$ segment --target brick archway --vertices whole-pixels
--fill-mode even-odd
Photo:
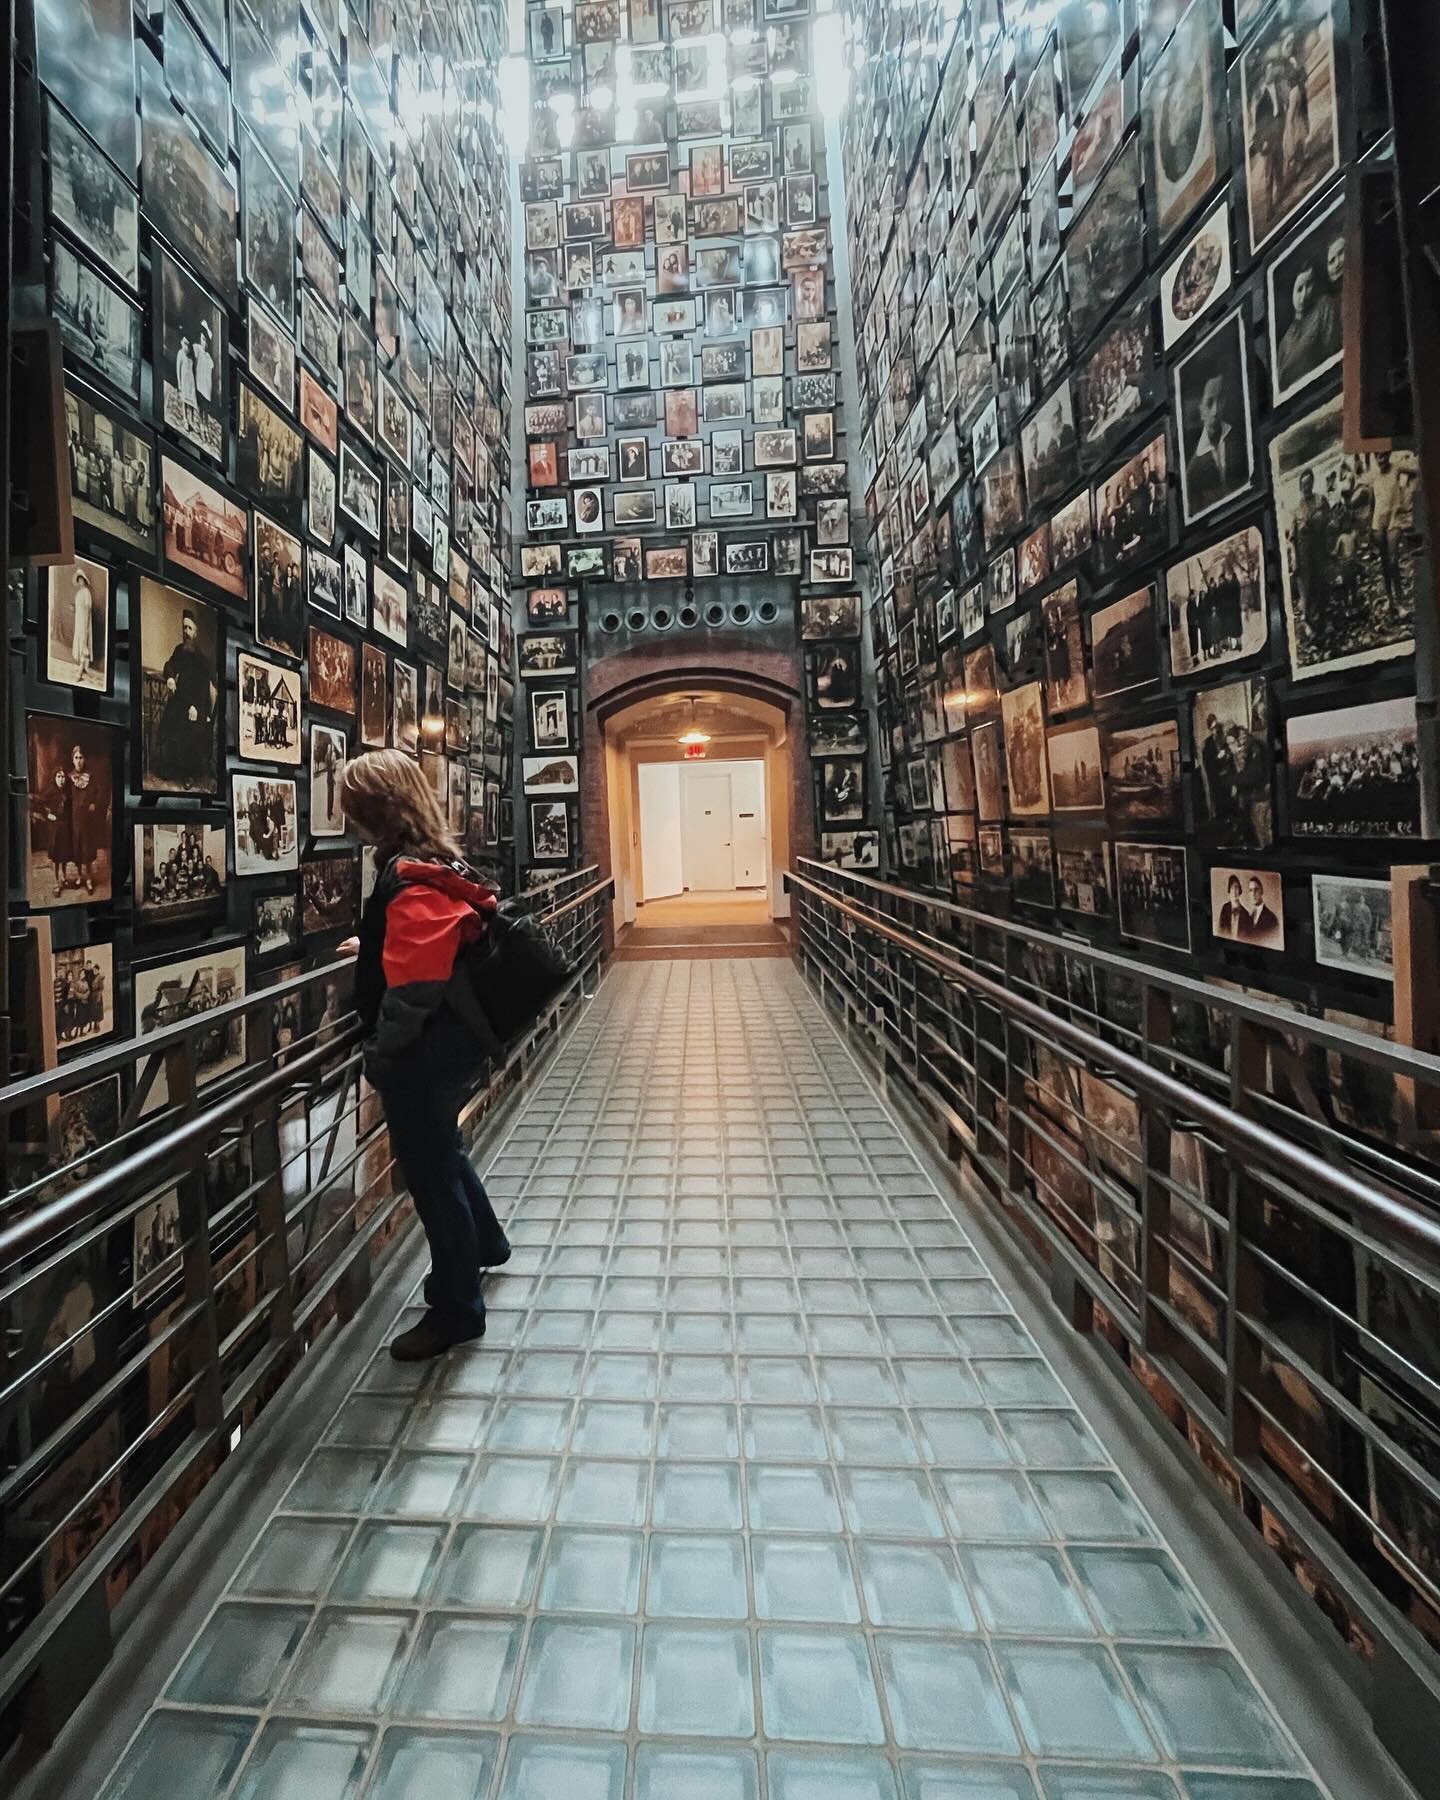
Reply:
[[[596,863],[605,876],[613,875],[605,728],[607,720],[639,701],[698,688],[762,701],[782,712],[786,722],[785,744],[790,776],[790,842],[792,856],[815,854],[813,795],[805,727],[800,653],[740,645],[722,647],[712,640],[704,647],[709,654],[696,654],[698,646],[682,642],[648,645],[641,652],[633,649],[591,665],[585,679],[582,773],[582,836],[586,861]]]

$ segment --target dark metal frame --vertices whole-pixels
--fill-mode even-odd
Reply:
[[[1049,1266],[1052,1293],[1070,1324],[1139,1359],[1200,1428],[1236,1486],[1277,1519],[1378,1651],[1369,1671],[1371,1713],[1381,1740],[1425,1793],[1435,1793],[1433,1746],[1440,1738],[1440,1655],[1396,1604],[1405,1596],[1440,1617],[1439,1543],[1408,1541],[1375,1496],[1396,1492],[1440,1522],[1440,1476],[1411,1452],[1406,1408],[1440,1418],[1440,1368],[1421,1367],[1403,1341],[1388,1342],[1373,1295],[1403,1289],[1440,1310],[1440,1161],[1402,1112],[1399,1139],[1349,1131],[1328,1107],[1323,1069],[1336,1082],[1357,1071],[1401,1097],[1440,1089],[1440,1059],[1096,947],[804,859],[786,879],[796,904],[797,957],[805,974],[884,1070],[921,1103],[978,1189],[1030,1254]],[[1325,1420],[1321,1450],[1286,1409],[1281,1375],[1302,1388]],[[1086,1104],[1091,1079],[1132,1106],[1133,1129],[1117,1131]],[[1171,1163],[1176,1129],[1197,1140],[1202,1178],[1195,1187]],[[1195,1308],[1177,1304],[1177,1275],[1215,1319],[1213,1333],[1197,1328]],[[1288,1240],[1316,1248],[1315,1259],[1296,1264],[1278,1247]],[[1214,1249],[1207,1268],[1193,1252],[1195,1220]],[[1219,1055],[1196,1054],[1196,1024],[1207,1029]],[[1179,1208],[1189,1209],[1191,1235],[1174,1228]],[[1126,1005],[1106,1010],[1096,982]]]

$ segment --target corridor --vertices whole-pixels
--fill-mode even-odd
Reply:
[[[786,961],[636,963],[618,968],[518,1112],[486,1171],[516,1254],[491,1287],[487,1342],[420,1369],[372,1359],[198,1632],[103,1792],[107,1800],[423,1800],[1121,1800],[1317,1800],[1304,1759],[948,1208],[891,1112]]]

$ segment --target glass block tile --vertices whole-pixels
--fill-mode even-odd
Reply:
[[[603,1461],[585,1461],[572,1459],[566,1469],[555,1508],[555,1519],[568,1524],[638,1526],[644,1523],[648,1495],[649,1469],[644,1464]]]
[[[311,1616],[309,1607],[230,1603],[221,1605],[207,1623],[167,1687],[168,1698],[196,1705],[253,1706],[258,1708],[268,1705],[290,1666]]]
[[[872,1753],[852,1753],[840,1757],[772,1749],[766,1758],[770,1800],[898,1800],[894,1774],[888,1761]]]
[[[899,1636],[877,1633],[876,1644],[896,1743],[908,1749],[989,1755],[1018,1755],[1020,1747],[1001,1687],[983,1643],[957,1643],[948,1638],[919,1635]]]
[[[814,1379],[808,1362],[801,1359],[746,1357],[740,1361],[741,1396],[744,1400],[776,1403],[813,1401],[816,1397]]]
[[[551,1514],[558,1485],[559,1463],[551,1459],[495,1456],[482,1459],[463,1508],[467,1518],[527,1523],[545,1521]]]
[[[1176,1800],[1177,1790],[1169,1777],[1160,1773],[1118,1769],[1042,1768],[1041,1783],[1045,1800]]]
[[[403,1399],[363,1394],[357,1394],[344,1403],[324,1435],[327,1443],[390,1447],[400,1437],[410,1412],[410,1404]]]
[[[655,1433],[655,1408],[649,1404],[612,1401],[586,1401],[577,1410],[571,1450],[580,1454],[625,1457],[649,1457]]]
[[[854,1463],[869,1463],[890,1466],[912,1465],[920,1462],[920,1453],[904,1413],[896,1410],[831,1407],[826,1414],[837,1461]]]
[[[522,1351],[513,1357],[503,1385],[508,1393],[542,1396],[569,1397],[578,1392],[583,1357],[576,1353],[544,1351]]]
[[[1110,1473],[1055,1473],[1037,1473],[1031,1477],[1032,1486],[1056,1536],[1072,1542],[1130,1542],[1150,1539],[1153,1535],[1146,1519],[1118,1476]]]
[[[1015,1459],[992,1414],[984,1409],[964,1409],[944,1410],[927,1408],[916,1412],[914,1418],[922,1449],[929,1461],[955,1466],[979,1467],[1011,1464]]]
[[[354,1526],[348,1521],[314,1520],[299,1518],[282,1518],[270,1520],[232,1585],[235,1594],[276,1598],[313,1598],[329,1586]]]
[[[1071,1562],[1105,1630],[1118,1638],[1200,1640],[1214,1636],[1196,1595],[1182,1577],[1169,1554],[1159,1549],[1081,1548],[1071,1552]]]
[[[1182,1778],[1188,1800],[1321,1800],[1320,1790],[1309,1781],[1275,1776],[1245,1776],[1211,1772],[1187,1772]]]
[[[739,1466],[723,1463],[701,1464],[664,1463],[657,1465],[651,1519],[656,1527],[699,1530],[738,1529],[742,1522]]]
[[[384,1736],[375,1774],[368,1789],[369,1800],[485,1800],[499,1756],[499,1738],[492,1733],[440,1731],[404,1726],[391,1728]]]
[[[344,1712],[371,1715],[388,1705],[410,1643],[411,1621],[408,1615],[333,1608],[322,1610],[294,1665],[286,1689],[286,1704],[296,1709],[317,1712]]]
[[[759,1531],[840,1531],[841,1519],[834,1483],[827,1468],[751,1465],[746,1473],[750,1528]]]
[[[626,1771],[626,1752],[624,1744],[588,1744],[575,1739],[519,1734],[510,1739],[496,1800],[622,1800]]]
[[[738,1536],[672,1535],[657,1533],[651,1538],[646,1610],[652,1616],[715,1619],[744,1619],[749,1610],[743,1542]]]
[[[367,1506],[379,1484],[389,1457],[388,1450],[324,1448],[313,1453],[285,1497],[284,1508],[299,1512],[358,1513]]]
[[[944,1535],[944,1526],[923,1472],[915,1470],[846,1469],[841,1472],[841,1491],[850,1528],[856,1533],[881,1537],[938,1538]]]
[[[673,1404],[659,1407],[658,1454],[662,1459],[673,1457],[714,1457],[732,1459],[739,1455],[739,1434],[736,1411],[733,1407]]]
[[[641,1653],[638,1725],[641,1732],[677,1736],[751,1737],[754,1731],[753,1681],[749,1637],[743,1629],[653,1624],[645,1628]]]
[[[1121,1651],[1121,1659],[1165,1752],[1176,1762],[1284,1771],[1296,1765],[1296,1755],[1263,1700],[1234,1657],[1220,1649],[1136,1648]]]
[[[636,1750],[632,1800],[759,1800],[759,1775],[755,1752],[741,1749],[693,1749],[643,1742]]]
[[[374,1499],[372,1512],[393,1516],[420,1517],[444,1516],[456,1506],[472,1466],[471,1459],[465,1456],[417,1452],[400,1452],[396,1456]]]
[[[736,1397],[735,1371],[729,1358],[688,1356],[667,1356],[663,1359],[660,1390],[663,1397],[672,1400],[725,1401]]]
[[[748,1407],[742,1409],[743,1440],[746,1457],[759,1460],[790,1460],[804,1462],[820,1462],[826,1459],[828,1451],[824,1430],[818,1409],[780,1406]]]
[[[217,1800],[228,1784],[252,1735],[255,1720],[239,1716],[214,1716],[162,1709],[149,1717],[103,1789],[101,1800]]]
[[[478,1447],[484,1437],[490,1414],[490,1404],[487,1400],[438,1399],[419,1408],[410,1408],[404,1438],[409,1447],[436,1450],[470,1450]]]
[[[737,1346],[743,1353],[760,1354],[790,1354],[803,1353],[806,1347],[804,1331],[799,1317],[793,1314],[746,1313],[737,1318]]]
[[[854,1580],[844,1542],[841,1538],[756,1537],[751,1542],[756,1614],[761,1619],[858,1624],[861,1615]]]
[[[462,1396],[489,1396],[500,1392],[506,1378],[510,1362],[508,1353],[497,1354],[493,1346],[490,1350],[453,1353],[445,1358],[438,1370],[433,1370],[433,1390],[435,1394],[449,1397]]]
[[[868,1617],[879,1626],[926,1627],[972,1633],[976,1628],[976,1618],[950,1551],[940,1547],[856,1540],[855,1552]]]
[[[519,1723],[601,1731],[622,1731],[629,1723],[635,1635],[633,1625],[542,1617],[535,1622],[525,1657],[515,1716]]]
[[[806,1631],[762,1626],[758,1634],[764,1722],[768,1737],[864,1745],[882,1744],[885,1736],[866,1641],[859,1633]]]
[[[996,1314],[951,1319],[950,1323],[962,1351],[971,1356],[1025,1355],[1033,1353],[1035,1346],[1026,1329],[1014,1315]]]
[[[823,1356],[855,1356],[878,1357],[884,1354],[888,1346],[877,1322],[867,1317],[828,1316],[811,1314],[805,1322],[811,1343],[817,1353]],[[946,1349],[954,1347],[947,1342]]]
[[[523,1400],[506,1398],[496,1402],[489,1430],[485,1436],[488,1450],[546,1453],[557,1453],[564,1448],[570,1431],[573,1409],[572,1402],[557,1400]]]
[[[633,1613],[638,1609],[643,1542],[639,1533],[605,1533],[556,1529],[551,1536],[539,1601],[542,1610],[566,1612],[574,1611],[613,1614]]]
[[[1000,1634],[1044,1636],[1094,1636],[1096,1631],[1082,1600],[1073,1585],[1060,1554],[1048,1546],[1030,1545],[1022,1547],[984,1546],[962,1549],[961,1560],[981,1620],[987,1630]]]
[[[996,1644],[997,1661],[1029,1747],[1038,1755],[1049,1757],[1084,1757],[1120,1762],[1153,1762],[1158,1756],[1149,1732],[1125,1692],[1118,1671],[1105,1650],[1097,1646]]]
[[[1027,1411],[1007,1410],[997,1414],[1004,1432],[1020,1461],[1031,1467],[1058,1469],[1105,1466],[1107,1459],[1099,1442],[1077,1413],[1065,1411]]]
[[[661,1340],[661,1322],[660,1317],[637,1313],[610,1312],[602,1315],[597,1320],[592,1340],[595,1350],[645,1352],[658,1350]]]
[[[435,1582],[433,1598],[437,1604],[472,1607],[477,1609],[526,1607],[530,1602],[539,1566],[543,1535],[538,1529],[500,1528],[488,1526],[461,1526],[455,1533]]]
[[[1035,1800],[1036,1791],[1028,1771],[1021,1765],[962,1763],[909,1757],[901,1759],[900,1776],[903,1800]]]
[[[336,1577],[332,1598],[354,1602],[415,1603],[424,1596],[439,1564],[447,1528],[441,1525],[375,1524],[362,1526]]]
[[[424,1621],[396,1703],[396,1712],[413,1717],[483,1722],[499,1721],[507,1712],[519,1657],[523,1625],[519,1620],[480,1618],[432,1613]]]
[[[821,1398],[834,1405],[875,1406],[899,1405],[900,1397],[890,1366],[883,1361],[857,1358],[849,1359],[836,1357],[823,1359],[819,1366]]]
[[[687,1354],[696,1353],[727,1354],[734,1349],[735,1333],[731,1317],[708,1312],[688,1313],[671,1310],[664,1323],[663,1342],[667,1350]],[[719,1289],[712,1284],[710,1304],[718,1304],[720,1297]]]
[[[1036,1502],[1024,1475],[1015,1470],[936,1470],[933,1479],[942,1496],[952,1535],[962,1541],[1032,1541],[1051,1537],[1055,1533]]]
[[[373,1740],[373,1732],[361,1727],[348,1728],[277,1719],[267,1723],[233,1791],[233,1800],[348,1800],[358,1792]]]

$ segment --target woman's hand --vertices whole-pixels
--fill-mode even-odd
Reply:
[[[351,935],[337,946],[336,952],[338,956],[352,958],[358,955],[360,944],[358,936]]]

